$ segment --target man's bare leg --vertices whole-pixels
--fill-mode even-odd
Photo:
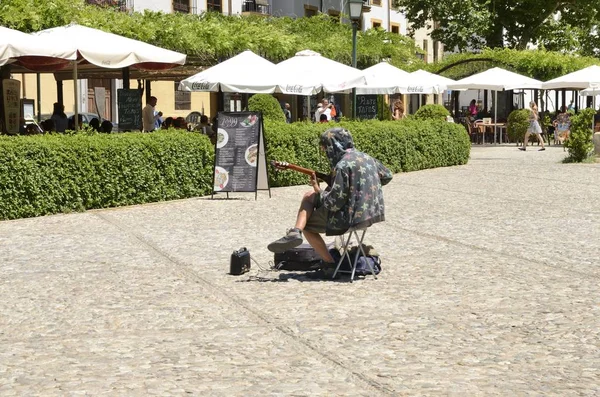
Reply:
[[[318,255],[322,258],[324,262],[333,263],[335,259],[331,255],[322,237],[319,233],[311,232],[307,231],[303,231],[304,236],[309,244],[314,248]]]
[[[316,193],[313,191],[308,191],[303,198],[298,213],[295,227],[301,230],[308,243],[312,246],[320,257],[326,262],[330,263],[334,262],[334,258],[330,255],[326,245],[321,235],[317,233],[304,230],[308,220],[314,211],[314,206],[316,197]]]
[[[313,190],[305,193],[302,199],[298,212],[295,227],[303,231],[306,225],[308,218],[311,216],[314,209],[314,203],[316,198],[316,194]]]
[[[302,232],[307,222],[313,211],[316,194],[312,191],[304,194],[299,208],[295,227],[287,232],[286,236],[272,242],[267,247],[271,252],[278,253],[282,253],[289,249],[296,247],[302,243]]]

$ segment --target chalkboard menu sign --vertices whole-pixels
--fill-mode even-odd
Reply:
[[[254,192],[261,190],[269,189],[268,184],[267,171],[262,130],[262,117],[260,112],[219,112],[217,119],[217,139],[215,151],[214,181],[213,192]]]
[[[357,95],[356,98],[357,103],[356,106],[356,117],[360,119],[373,119],[377,118],[377,113],[378,108],[377,103],[377,95]]]
[[[130,130],[141,130],[142,120],[142,105],[140,91],[136,89],[118,89],[118,117],[119,131]]]

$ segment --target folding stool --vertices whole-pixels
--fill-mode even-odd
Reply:
[[[350,282],[354,281],[355,272],[359,257],[361,254],[365,257],[367,256],[363,248],[363,241],[368,227],[362,228],[350,228],[345,234],[340,236],[342,248],[341,249],[341,256],[334,272],[332,278],[336,277],[337,273],[351,273]],[[352,237],[354,237],[358,247],[354,256],[354,258],[351,258],[350,252]],[[346,270],[340,269],[343,262],[346,257],[351,265],[351,270]],[[367,261],[370,271],[376,280],[378,278],[370,261]]]

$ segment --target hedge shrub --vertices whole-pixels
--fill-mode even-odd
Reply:
[[[0,137],[0,219],[10,219],[168,200],[207,195],[212,192],[214,148],[205,135],[174,130],[151,133],[97,134],[51,135]],[[265,123],[265,137],[268,159],[284,161],[327,172],[328,166],[327,159],[319,152],[319,135],[328,128],[340,125],[352,131],[357,148],[376,157],[395,173],[437,167],[464,164],[468,161],[470,150],[469,138],[462,126],[444,121],[423,121],[408,119],[401,122],[372,120],[358,122],[326,123],[296,123],[288,124],[267,119]],[[306,184],[308,180],[305,175],[290,171],[277,172],[270,167],[270,183],[272,187]]]
[[[279,103],[276,98],[269,94],[256,94],[249,98],[248,103],[248,110],[253,111],[261,111],[263,115],[263,119],[268,120],[285,122],[285,115]]]
[[[84,135],[48,135],[9,137],[0,137],[0,219],[10,219],[89,209],[119,206],[176,199],[210,194],[212,189],[213,152],[211,143],[204,135],[171,130],[149,134],[136,133]]]
[[[571,116],[571,122],[569,138],[565,142],[564,144],[568,151],[569,155],[565,161],[568,162],[581,162],[586,160],[592,155],[594,147],[593,142],[593,133],[592,124],[595,112],[591,107],[583,110],[578,114],[574,116]]]
[[[519,110],[515,110],[510,113],[507,119],[507,131],[510,141],[519,143],[524,141],[524,137],[529,126],[529,122],[528,120],[529,114],[529,110],[525,109],[521,109]]]
[[[290,124],[274,122],[267,122],[265,126],[265,135],[267,158],[292,163],[326,172],[328,171],[328,163],[319,150],[319,136],[324,131],[335,126],[342,126],[352,133],[357,148],[377,158],[395,173],[462,164],[466,164],[470,154],[470,140],[464,128],[460,125],[444,121],[407,119],[402,122],[370,120],[366,121],[344,121],[340,123],[294,123]],[[305,175],[290,171],[278,172],[271,168],[270,173],[271,186],[285,186],[308,183]]]
[[[448,110],[444,106],[437,104],[430,104],[421,106],[413,116],[415,119],[426,120],[426,119],[433,120],[445,120],[450,114]]]

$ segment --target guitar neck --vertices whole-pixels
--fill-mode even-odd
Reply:
[[[276,161],[272,161],[272,165],[277,168],[293,170],[310,176],[314,173],[317,178],[325,182],[329,185],[331,182],[331,176],[308,168],[303,167],[293,164],[280,162]]]
[[[311,175],[316,172],[315,171],[311,169],[306,168],[293,164],[288,164],[286,168],[309,175]]]

